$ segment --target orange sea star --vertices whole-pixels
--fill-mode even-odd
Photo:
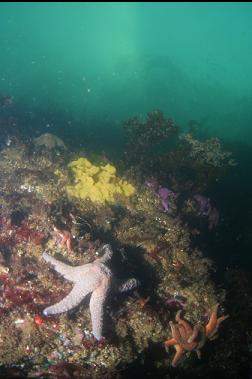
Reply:
[[[172,334],[172,338],[165,341],[165,347],[168,347],[174,345],[176,352],[174,357],[172,361],[172,366],[175,367],[185,351],[195,351],[199,359],[201,355],[200,350],[206,342],[206,339],[212,340],[216,338],[218,329],[221,322],[225,320],[229,315],[223,316],[218,318],[217,315],[219,304],[216,304],[210,314],[209,322],[205,326],[199,323],[193,326],[187,321],[181,318],[181,310],[177,312],[176,317],[176,323],[170,321],[171,330]]]
[[[213,340],[219,336],[217,334],[218,330],[218,329],[222,321],[223,321],[229,317],[229,315],[222,316],[218,318],[217,316],[219,304],[218,302],[213,308],[212,312],[211,312],[209,320],[206,326],[205,327],[205,332],[206,336],[209,340]]]
[[[56,227],[54,227],[53,232],[53,234],[55,237],[60,239],[60,243],[63,248],[65,245],[69,253],[71,253],[73,249],[73,239],[71,233],[67,230],[63,230],[59,229]]]

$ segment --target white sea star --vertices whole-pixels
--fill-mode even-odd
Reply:
[[[102,337],[103,321],[104,305],[110,288],[113,275],[110,269],[104,264],[111,259],[113,252],[110,245],[105,245],[101,248],[105,255],[91,263],[74,267],[63,263],[50,256],[45,251],[42,256],[45,260],[53,265],[56,271],[63,275],[66,279],[74,283],[73,289],[71,291],[64,299],[57,303],[46,308],[43,312],[44,315],[51,315],[65,312],[79,305],[86,295],[92,293],[90,300],[90,310],[94,337],[99,341]],[[117,290],[120,292],[134,288],[137,284],[136,279],[130,279],[122,284],[117,286]]]

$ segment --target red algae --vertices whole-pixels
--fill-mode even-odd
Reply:
[[[34,229],[29,221],[25,219],[18,225],[13,225],[10,220],[5,217],[0,217],[0,242],[1,246],[8,247],[13,247],[18,244],[26,242],[30,242],[36,245],[40,245],[44,243],[46,239],[46,234],[41,231]]]

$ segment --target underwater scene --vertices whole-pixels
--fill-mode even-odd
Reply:
[[[252,379],[252,169],[252,3],[105,2],[17,3],[0,2],[0,359],[0,379],[116,379],[137,378],[186,379],[195,378]]]

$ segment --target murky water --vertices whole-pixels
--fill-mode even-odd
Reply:
[[[132,368],[156,377],[172,377],[171,359],[174,349],[167,355],[161,343],[172,336],[169,322],[175,320],[177,310],[182,308],[192,324],[199,322],[206,328],[207,314],[217,301],[221,304],[221,312],[234,318],[233,334],[229,332],[230,320],[223,323],[223,336],[204,353],[206,357],[200,363],[191,358],[182,360],[183,371],[175,375],[192,375],[192,368],[199,367],[202,373],[208,365],[210,378],[216,365],[219,370],[230,367],[226,377],[243,378],[251,352],[252,333],[243,310],[251,304],[249,277],[251,263],[252,163],[252,3],[246,3],[72,3],[1,3],[0,8],[0,192],[1,196],[0,211],[0,309],[2,317],[0,324],[0,377],[4,377],[77,378],[90,374],[90,368],[98,367],[96,377],[126,377]],[[97,257],[96,250],[108,242],[118,254],[111,272],[122,279],[132,276],[141,282],[139,293],[121,298],[113,297],[106,314],[113,322],[104,323],[108,345],[94,344],[90,334],[91,323],[87,305],[85,312],[48,320],[42,317],[43,309],[60,300],[71,288],[44,263],[39,270],[44,249],[69,264],[78,265],[90,263]],[[233,345],[242,347],[245,356],[244,371],[240,370],[237,350]],[[209,336],[203,328],[195,343],[204,345]],[[244,335],[239,337],[240,320],[246,324]],[[212,271],[208,259],[212,260],[216,273]],[[79,353],[80,343],[85,352]],[[148,337],[141,336],[141,328]]]

